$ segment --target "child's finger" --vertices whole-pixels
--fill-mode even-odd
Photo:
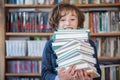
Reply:
[[[84,80],[84,79],[83,71],[82,70],[78,70],[78,76],[80,80]]]
[[[58,71],[61,72],[65,72],[65,68],[63,67]]]

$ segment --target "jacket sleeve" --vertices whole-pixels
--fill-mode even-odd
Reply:
[[[42,57],[42,73],[41,71],[42,80],[55,80],[56,75],[57,77],[57,72],[55,71],[56,63],[56,55],[55,55],[53,50],[52,49],[52,45],[50,41],[48,41],[45,46],[44,51]]]
[[[100,77],[92,79],[95,80],[101,80],[101,69],[100,68],[98,59],[97,54],[97,50],[95,45],[93,41],[91,40],[89,41],[91,45],[94,49],[94,53],[96,53],[92,56],[96,58],[96,62],[95,66],[97,70],[97,71],[100,75]]]

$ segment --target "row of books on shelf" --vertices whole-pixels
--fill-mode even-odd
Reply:
[[[55,3],[56,5],[58,2],[57,3],[58,0],[53,1],[55,0],[7,0],[7,3],[10,4],[35,4],[46,5],[50,4],[48,5],[53,4]]]
[[[8,12],[6,16],[6,31],[9,32],[53,32],[53,30],[51,26],[49,25],[48,20],[49,12],[44,12],[33,10],[21,10],[23,9],[16,11],[15,10],[11,11]],[[94,11],[90,12],[84,12],[85,18],[84,26],[85,28],[89,28],[91,31],[91,33],[95,33],[112,32],[119,32],[120,30],[120,11],[118,10],[114,10],[116,11],[98,11],[92,12]]]
[[[110,65],[100,65],[100,66],[102,73],[101,80],[120,80],[120,64],[112,64]]]
[[[17,73],[15,74],[20,73],[41,73],[41,61],[31,60],[33,61],[27,60],[9,60],[11,61],[7,61],[6,64],[6,72],[9,73]]]
[[[96,39],[96,45],[97,49],[98,53],[97,51],[98,55],[97,53],[98,57],[101,56],[115,57],[119,57],[120,55],[120,37],[101,37]]]
[[[6,40],[6,56],[42,56],[42,54],[44,49],[45,43],[46,45],[47,40],[27,40],[29,41],[23,40]]]
[[[40,4],[44,5],[57,4],[61,2],[66,2],[72,4],[96,4],[109,3],[120,3],[120,0],[29,0],[31,1],[27,0],[7,0],[7,3],[10,4]]]
[[[52,28],[49,26],[48,21],[48,17],[49,13],[48,12],[44,12],[31,10],[26,9],[28,10],[22,10],[14,11],[16,10],[12,11],[11,11],[8,13],[7,13],[6,17],[7,15],[6,20],[6,31],[9,32],[52,32]]]
[[[90,74],[92,78],[98,77],[100,76],[95,67],[94,66],[96,63],[96,59],[93,57],[94,51],[93,47],[88,43],[90,42],[85,41],[89,39],[89,36],[90,30],[86,29],[75,29],[71,30],[71,29],[69,30],[59,30],[54,32],[53,38],[54,42],[52,43],[52,47],[54,51],[57,56],[57,60],[58,68],[55,69],[59,70],[62,66],[63,67],[67,68],[64,70],[66,70],[72,65],[76,64],[76,70],[79,69],[86,69],[89,76]]]
[[[91,33],[96,33],[111,32],[119,32],[120,30],[120,11],[118,10],[114,11],[98,11],[92,12],[94,11],[85,13],[85,18],[86,20],[84,24],[85,24],[85,27],[89,28],[91,31]]]
[[[4,80],[41,80],[41,78],[39,77],[6,77],[6,79]]]
[[[120,3],[120,0],[64,0],[67,2],[71,4],[96,4],[109,3]]]

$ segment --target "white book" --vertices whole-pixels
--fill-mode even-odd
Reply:
[[[75,44],[79,44],[83,46],[92,50],[93,50],[93,46],[92,48],[89,43],[81,40],[74,39],[70,41],[67,41],[66,44],[64,43],[61,44],[64,45],[55,51],[62,49],[65,49],[63,48],[68,47]],[[59,42],[58,41],[58,43],[59,43]]]
[[[33,0],[25,0],[25,4],[33,4],[34,3]]]
[[[81,54],[86,55],[90,57],[93,57],[93,54],[87,53],[84,52],[86,51],[76,50],[70,50],[69,52],[61,54],[62,55],[56,56],[58,57],[57,60],[59,62],[66,60],[75,56],[77,56]]]
[[[28,56],[42,56],[43,50],[47,41],[48,40],[40,40],[36,41],[38,40],[34,40],[32,41],[28,41]]]
[[[85,28],[81,28],[83,29],[57,29],[59,30],[55,32],[57,32],[60,33],[58,32],[67,33],[75,32],[80,33],[84,33],[88,32],[86,33],[90,32],[90,30]]]
[[[88,39],[88,34],[86,33],[81,34],[83,33],[80,34],[74,34],[70,33],[72,34],[59,34],[61,35],[58,34],[54,35],[54,38],[57,39],[64,39],[77,38],[83,38]]]
[[[16,0],[16,4],[20,4],[20,0]]]
[[[75,40],[86,41],[89,39],[87,38],[75,38],[63,39],[54,39],[54,37],[52,37],[53,41],[56,42],[69,41]]]
[[[7,48],[6,46],[7,52],[7,56],[25,56],[26,54],[26,41],[24,40],[6,40],[6,44]]]
[[[88,30],[89,26],[89,12],[85,12],[84,15],[85,17],[84,28],[87,28]]]
[[[79,46],[79,44],[74,44],[76,45],[69,46],[69,47],[58,50],[55,50],[55,52],[58,56],[59,55],[71,49],[75,48]]]
[[[86,55],[81,54],[79,55],[74,57],[66,60],[58,63],[59,66],[61,66],[69,64],[72,62],[76,61],[81,60],[95,64],[96,64],[96,59],[92,57],[90,57]]]
[[[68,30],[59,30],[54,32],[54,35],[58,35],[69,34],[86,34],[87,32],[87,35],[89,31],[79,30],[70,30],[66,29]]]
[[[101,55],[101,38],[97,38],[98,43],[97,50],[97,56],[100,57]]]
[[[55,52],[57,55],[62,54],[62,53],[71,49],[79,49],[87,51],[91,53],[94,53],[94,51],[92,47],[85,44],[83,43],[85,42],[76,41],[78,40],[74,40],[72,41],[67,43],[59,48],[55,50]],[[88,46],[89,48],[87,48]],[[89,43],[88,42],[88,44],[89,44]],[[90,47],[91,47],[92,48],[90,48]]]
[[[61,65],[65,67],[65,66],[69,66],[74,64],[78,64],[87,63],[85,62],[89,63],[93,66],[96,64],[92,63],[92,61],[87,62],[88,61],[81,60],[77,60],[73,62],[70,62],[69,64]],[[62,61],[57,61],[57,63],[64,62]],[[65,60],[64,59],[64,61],[65,61]],[[60,65],[59,64],[59,66],[60,66]]]
[[[73,41],[68,42],[61,47],[55,50],[55,52],[56,52],[63,49],[67,47],[75,44],[78,43],[76,40],[71,40]]]
[[[38,0],[38,4],[45,4],[45,0]]]
[[[60,42],[53,42],[52,44],[53,48],[55,46],[61,46],[69,42],[67,41],[62,41]]]

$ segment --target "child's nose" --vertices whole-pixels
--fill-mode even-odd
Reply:
[[[68,20],[66,20],[65,23],[67,26],[70,25],[70,21]]]

